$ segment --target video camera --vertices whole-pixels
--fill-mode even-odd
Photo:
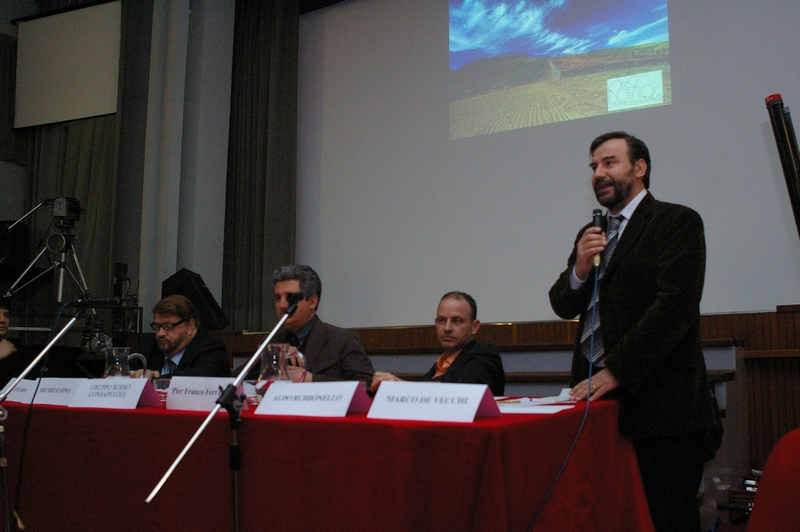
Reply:
[[[78,198],[72,198],[60,197],[52,199],[53,209],[53,217],[56,224],[59,228],[70,227],[74,227],[74,223],[79,220],[80,214],[82,210]]]

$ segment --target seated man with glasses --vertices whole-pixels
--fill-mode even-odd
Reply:
[[[194,376],[215,377],[231,377],[230,363],[224,344],[219,340],[210,336],[201,326],[197,312],[190,300],[181,295],[171,295],[159,301],[152,310],[154,317],[151,327],[155,332],[156,345],[145,354],[148,364],[146,377]]]

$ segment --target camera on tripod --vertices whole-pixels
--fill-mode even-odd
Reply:
[[[80,214],[82,210],[78,198],[72,198],[60,197],[53,199],[53,212],[52,216],[57,227],[62,228],[70,228],[74,227],[75,222],[80,219]]]
[[[63,304],[66,273],[75,284],[81,298],[90,298],[89,290],[77,257],[74,244],[76,237],[72,234],[75,224],[79,219],[82,210],[78,198],[57,197],[46,199],[26,214],[23,219],[44,205],[52,205],[52,227],[47,230],[47,235],[42,238],[38,254],[6,292],[7,298],[26,286],[37,280],[49,271],[54,271],[56,280],[56,302]],[[48,251],[54,255],[50,262],[50,266],[22,285],[18,285],[41,257]],[[74,266],[74,272],[68,269],[68,262]]]

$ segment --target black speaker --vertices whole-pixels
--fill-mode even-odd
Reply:
[[[224,314],[221,308],[216,301],[207,286],[203,281],[200,275],[185,268],[183,268],[162,282],[162,298],[177,294],[182,295],[189,299],[198,311],[201,324],[206,330],[219,330],[227,328],[230,324],[229,320]]]

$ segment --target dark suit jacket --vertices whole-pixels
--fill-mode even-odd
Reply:
[[[231,377],[230,363],[225,346],[219,339],[212,337],[202,328],[198,328],[197,334],[188,345],[173,376]],[[145,353],[149,369],[161,372],[164,362],[165,356],[158,348],[154,341],[153,347]]]
[[[436,364],[425,374],[424,379],[452,383],[487,384],[491,390],[494,396],[502,396],[504,392],[505,376],[501,358],[495,346],[488,344],[479,344],[473,339],[458,355],[444,374],[437,378],[433,378],[436,371]]]
[[[356,333],[351,330],[341,328],[328,324],[317,318],[315,323],[306,341],[303,353],[306,359],[306,369],[313,375],[313,382],[330,381],[359,380],[365,382],[368,390],[371,383],[374,370],[370,360],[367,356]],[[281,329],[274,337],[274,343],[285,343],[288,331]]]
[[[702,218],[694,211],[684,206],[657,201],[648,193],[634,212],[617,245],[599,285],[600,314],[606,366],[620,383],[620,388],[612,394],[620,400],[620,433],[631,438],[647,438],[682,434],[708,428],[712,424],[707,372],[700,344],[700,303],[704,281],[706,251]],[[577,256],[574,247],[566,268],[549,292],[552,308],[561,318],[571,319],[580,314],[580,324],[575,343],[572,366],[573,385],[588,377],[588,362],[580,351],[580,339],[586,312],[594,283],[594,271],[579,290],[572,290],[568,281]],[[578,235],[577,242],[586,227]]]

